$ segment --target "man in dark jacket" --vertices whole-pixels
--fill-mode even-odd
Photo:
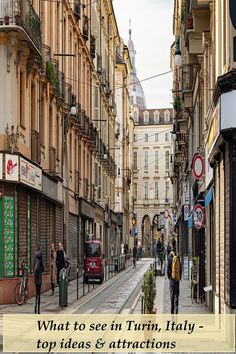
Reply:
[[[136,267],[137,255],[137,245],[135,242],[133,249],[133,263],[134,267]]]
[[[180,269],[180,278],[178,281],[173,279],[172,276],[172,268],[173,260],[176,255],[179,257],[179,255],[177,255],[176,251],[173,246],[172,244],[171,246],[172,250],[169,255],[168,258],[168,265],[167,272],[168,278],[170,282],[169,284],[170,288],[171,309],[171,314],[178,314],[179,294],[179,284],[182,274],[182,266],[180,261],[179,259]]]
[[[33,266],[34,274],[34,281],[36,288],[35,307],[35,315],[36,313],[40,314],[40,300],[41,292],[42,278],[42,274],[44,270],[42,253],[38,244],[36,247],[36,251],[34,254],[34,262]]]
[[[60,274],[61,269],[66,268],[66,265],[65,252],[64,252],[62,243],[60,243],[58,244],[59,250],[58,248],[56,258],[57,274],[57,284],[59,284],[59,272]]]

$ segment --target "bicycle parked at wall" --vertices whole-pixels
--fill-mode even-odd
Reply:
[[[20,306],[26,303],[28,298],[27,285],[28,287],[28,270],[26,264],[24,260],[23,259],[20,265],[18,273],[21,278],[19,282],[16,284],[15,291],[15,302]]]

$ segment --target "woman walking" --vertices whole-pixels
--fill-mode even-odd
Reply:
[[[54,295],[54,291],[56,282],[56,252],[54,243],[52,243],[51,246],[51,263],[50,261],[51,267],[51,283],[52,295]]]
[[[43,263],[43,259],[41,250],[39,245],[37,245],[35,254],[34,255],[34,281],[36,288],[35,307],[35,311],[33,312],[40,314],[40,300],[41,292],[42,278],[42,274],[44,270]]]

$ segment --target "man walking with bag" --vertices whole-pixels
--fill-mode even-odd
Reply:
[[[179,283],[181,279],[182,273],[182,268],[180,260],[180,256],[176,253],[176,251],[173,246],[172,244],[172,250],[169,255],[168,258],[168,268],[167,273],[170,283],[170,289],[171,309],[171,314],[178,314],[179,294]]]

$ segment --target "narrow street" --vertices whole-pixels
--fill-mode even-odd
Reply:
[[[108,280],[102,285],[97,285],[88,293],[79,300],[78,302],[75,297],[76,281],[72,281],[70,285],[70,294],[69,301],[70,305],[64,309],[60,309],[58,305],[58,292],[53,297],[48,294],[43,294],[43,305],[46,310],[41,313],[50,313],[54,307],[54,313],[81,314],[129,314],[127,313],[137,314],[141,314],[141,289],[143,282],[143,276],[153,262],[153,259],[149,259],[143,259],[137,262],[136,269],[131,264],[129,268]],[[190,293],[190,286],[188,281],[182,280],[180,286],[180,295],[179,314],[208,314],[209,310],[202,304],[197,304],[192,301]],[[156,297],[154,306],[157,310],[157,314],[166,313],[170,313],[169,282],[166,276],[156,276]],[[34,306],[34,299],[32,299],[23,307],[16,307],[15,305],[5,306],[1,306],[0,311],[1,315],[0,320],[0,327],[2,332],[2,313],[32,313]],[[135,352],[125,352],[122,354],[135,354]],[[0,342],[2,346],[2,336]],[[217,353],[208,353],[211,354]]]

